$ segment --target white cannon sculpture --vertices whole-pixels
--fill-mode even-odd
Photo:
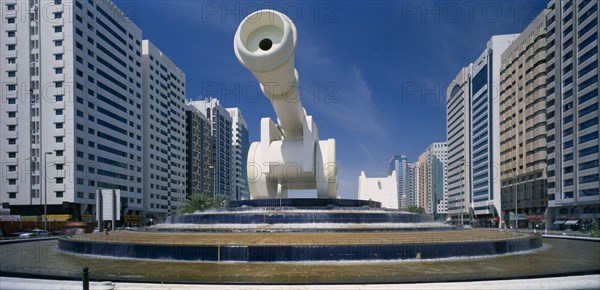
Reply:
[[[269,118],[262,118],[260,141],[251,144],[248,155],[248,184],[252,199],[287,198],[288,190],[301,189],[316,189],[318,198],[336,198],[337,190],[337,173],[335,139],[319,140],[317,127],[311,116],[307,115],[301,103],[298,86],[299,77],[294,65],[294,60],[297,36],[295,25],[286,15],[273,10],[260,10],[249,15],[240,24],[234,37],[234,51],[239,62],[252,73],[259,82],[263,93],[271,102],[277,116],[277,125]]]

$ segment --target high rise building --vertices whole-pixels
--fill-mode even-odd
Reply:
[[[397,180],[396,182],[398,198],[398,208],[407,208],[408,183],[408,163],[406,155],[394,155],[390,160],[388,164],[388,174],[391,175],[393,171],[395,171]]]
[[[549,228],[570,227],[588,228],[593,219],[600,219],[599,149],[600,145],[599,139],[598,82],[598,24],[599,18],[598,9],[599,1],[583,0],[581,1],[552,1],[548,4],[547,25],[547,57],[546,90],[547,100],[547,151],[548,199],[547,224]]]
[[[232,120],[232,136],[233,174],[233,198],[237,200],[244,199],[250,199],[247,176],[247,160],[249,148],[249,138],[247,124],[241,112],[238,108],[227,108],[227,110],[231,116]]]
[[[2,172],[0,187],[0,201],[4,206],[10,205],[13,214],[28,215],[40,215],[46,203],[48,214],[69,214],[76,220],[93,218],[95,211],[95,193],[98,188],[112,188],[121,190],[122,215],[141,215],[144,211],[143,156],[142,31],[108,0],[86,1],[13,1],[1,1],[2,23],[0,27],[2,92],[0,140]]]
[[[505,51],[501,57],[500,84],[500,154],[501,204],[505,221],[513,226],[518,219],[519,227],[532,227],[544,219],[547,202],[546,173],[546,20],[547,10],[543,10],[536,18]]]
[[[143,108],[143,138],[144,166],[143,170],[144,196],[143,200],[147,211],[146,217],[164,219],[168,215],[174,213],[177,208],[186,198],[187,162],[186,119],[185,75],[177,66],[150,41],[144,40],[142,44]]]
[[[501,207],[500,182],[498,178],[500,174],[499,107],[499,95],[498,86],[500,78],[500,61],[501,55],[512,42],[517,38],[519,34],[492,36],[487,43],[485,49],[475,62],[462,70],[448,89],[450,93],[448,105],[448,123],[447,132],[452,151],[450,158],[451,178],[451,194],[448,209],[454,217],[464,215],[463,205],[470,199],[469,210],[470,218],[482,226],[501,226],[503,220]],[[461,120],[454,115],[461,111],[459,103],[466,104],[469,112],[468,119],[468,129],[462,130]],[[461,149],[461,142],[468,142],[468,149]],[[468,154],[467,158],[460,157],[461,152]],[[462,174],[463,169],[470,170],[469,174]],[[466,138],[457,137],[462,133],[467,134]],[[471,187],[467,190],[463,189],[462,185]],[[464,86],[466,77],[468,88]],[[470,196],[465,196],[470,190]],[[464,183],[456,180],[465,180]],[[468,102],[463,101],[468,98]]]
[[[419,156],[418,167],[418,180],[417,184],[418,192],[416,202],[417,206],[425,209],[425,213],[432,214],[438,219],[445,215],[447,206],[446,181],[447,165],[446,167],[447,151],[446,142],[437,142],[432,144]]]
[[[470,67],[464,67],[458,74],[448,87],[447,96],[447,109],[446,122],[447,126],[448,170],[447,174],[448,186],[448,201],[447,212],[453,223],[459,223],[463,224],[469,221],[469,210],[472,200],[470,166],[471,149],[470,145],[471,141],[471,125],[470,112],[471,94]]]
[[[211,126],[204,114],[191,105],[187,105],[186,110],[186,124],[187,134],[186,138],[187,146],[187,188],[186,192],[187,196],[194,194],[204,194],[208,196],[212,194],[212,179],[211,160],[212,156],[211,151],[211,143],[212,139],[211,132]]]
[[[207,120],[210,124],[211,130],[211,138],[210,147],[211,157],[209,166],[212,184],[211,185],[212,190],[210,192],[216,197],[223,197],[235,199],[233,192],[233,170],[232,127],[232,119],[230,113],[219,103],[219,99],[209,98],[204,100],[194,101],[188,103],[207,116]]]
[[[418,173],[419,175],[418,166],[418,162],[408,163],[408,186],[407,203],[407,207],[414,206],[416,206],[416,200],[418,193]]]

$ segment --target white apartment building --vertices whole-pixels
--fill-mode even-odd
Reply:
[[[501,226],[503,220],[501,207],[500,164],[500,124],[499,91],[501,55],[520,34],[491,36],[484,50],[474,63],[461,70],[448,89],[449,95],[447,115],[447,136],[450,150],[449,163],[450,170],[448,211],[456,219],[466,214],[464,206],[469,203],[468,212],[471,218],[482,226]],[[458,115],[465,110],[469,112],[464,117],[466,121]],[[463,171],[469,170],[468,175]]]
[[[244,199],[250,199],[247,176],[247,160],[249,148],[249,138],[247,124],[241,112],[238,108],[226,108],[232,119],[232,141],[233,177],[233,193],[232,198],[237,200]]]
[[[383,208],[398,209],[399,204],[398,200],[396,171],[392,171],[391,174],[386,177],[372,177],[370,178],[366,177],[365,172],[361,171],[359,178],[358,191],[358,199],[363,200],[371,200],[381,202]]]
[[[445,142],[436,142],[431,144],[419,157],[417,190],[419,190],[417,196],[417,206],[424,208],[426,214],[432,214],[438,217],[443,214],[446,214],[447,194],[447,147]]]
[[[600,3],[595,0],[567,1],[553,1],[548,3],[547,26],[547,72],[546,77],[547,133],[547,158],[548,194],[547,227],[554,229],[590,229],[594,221],[600,222],[600,155],[599,123],[600,115],[598,107],[599,98],[598,71],[598,46],[600,14],[598,10]]]
[[[186,123],[185,74],[162,52],[151,41],[144,40],[142,44],[143,108],[143,138],[144,166],[143,171],[144,179],[144,206],[147,212],[147,217],[164,219],[168,215],[175,212],[176,208],[185,200],[186,194],[187,139]]]
[[[472,199],[470,176],[470,145],[471,140],[470,127],[470,90],[471,86],[470,79],[470,67],[464,67],[457,75],[448,87],[447,94],[447,112],[446,116],[447,148],[447,161],[448,165],[447,176],[448,188],[447,186],[448,202],[447,211],[451,221],[455,223],[468,221],[469,210]]]
[[[48,214],[69,214],[76,220],[89,218],[95,211],[95,193],[98,188],[120,188],[123,215],[140,215],[144,211],[142,174],[143,169],[142,126],[143,115],[142,76],[142,31],[108,0],[85,1],[81,0],[31,0],[27,1],[3,0],[1,4],[0,59],[2,94],[0,137],[0,158],[2,174],[0,185],[0,202],[5,206],[9,204],[13,214],[28,215],[41,215],[43,204],[48,203]]]

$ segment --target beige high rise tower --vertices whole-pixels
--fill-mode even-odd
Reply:
[[[506,50],[501,56],[500,87],[500,139],[501,197],[503,213],[506,221],[514,227],[517,219],[520,227],[532,226],[542,221],[547,202],[546,169],[546,29],[545,21],[547,12],[545,9]]]

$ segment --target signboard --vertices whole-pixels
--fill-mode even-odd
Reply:
[[[72,215],[66,214],[49,214],[47,218],[48,221],[63,221],[72,220]],[[44,215],[42,215],[42,220],[44,220]]]
[[[42,220],[40,216],[21,216],[20,221],[40,221]]]
[[[526,219],[526,214],[524,213],[518,213],[517,215],[517,219],[520,220],[526,220],[527,218]],[[515,220],[515,216],[513,212],[510,212],[509,215],[509,220]]]
[[[132,223],[137,223],[141,222],[142,218],[141,216],[135,215],[125,215],[124,220],[125,222]]]
[[[21,216],[19,215],[0,215],[0,221],[19,221],[21,220]]]

